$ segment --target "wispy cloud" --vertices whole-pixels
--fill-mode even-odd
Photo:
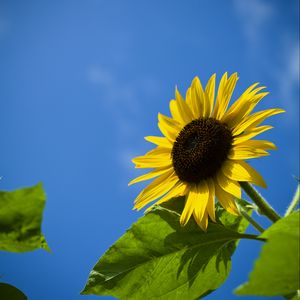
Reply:
[[[239,19],[249,50],[247,54],[252,61],[260,61],[260,68],[268,71],[265,73],[269,78],[270,82],[274,82],[274,92],[277,93],[282,106],[287,110],[288,117],[284,119],[289,126],[297,122],[298,118],[299,86],[299,39],[294,36],[290,31],[290,27],[277,26],[276,23],[279,19],[279,8],[276,2],[260,0],[233,0],[235,10]],[[269,59],[262,51],[273,51],[276,46],[276,53],[280,54],[276,60],[273,57]],[[271,40],[269,34],[275,25],[280,34]]]
[[[143,104],[141,100],[145,98],[145,95],[153,95],[158,92],[159,87],[157,81],[152,78],[141,78],[130,80],[118,77],[118,72],[114,72],[113,70],[95,65],[92,65],[87,70],[87,77],[89,82],[99,88],[99,99],[110,113],[112,113],[116,122],[120,147],[118,147],[118,159],[123,169],[132,170],[131,158],[137,155],[137,149],[133,149],[133,144],[132,139],[140,134],[141,137],[139,122]]]
[[[298,120],[299,98],[299,50],[299,43],[300,42],[296,41],[286,43],[285,49],[282,56],[283,63],[282,64],[283,67],[276,71],[274,74],[275,79],[278,83],[280,100],[290,117],[285,119],[290,123]]]
[[[281,86],[280,84],[281,94],[284,95],[290,98],[297,93],[297,85],[299,88],[299,43],[295,43],[287,47],[286,53],[284,56],[284,67],[281,74],[280,73]]]
[[[260,0],[234,0],[234,7],[236,11],[238,16],[242,22],[241,22],[243,29],[245,35],[250,47],[257,47],[261,41],[264,33],[264,27],[271,19],[275,14],[274,6],[272,6],[272,3]]]
[[[139,110],[139,104],[137,100],[137,87],[131,82],[126,83],[119,80],[114,72],[106,68],[101,67],[97,66],[91,66],[88,70],[88,80],[93,84],[97,85],[100,89],[102,94],[103,104],[112,109],[116,109],[116,113],[118,113],[122,120],[127,119],[126,115],[130,114],[130,116],[138,114]]]

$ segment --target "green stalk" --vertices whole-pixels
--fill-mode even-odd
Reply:
[[[239,204],[238,207],[238,208],[241,215],[261,233],[265,232],[264,231],[264,229],[249,215],[248,214]]]
[[[278,221],[281,217],[261,195],[256,191],[252,185],[247,182],[239,182],[241,186],[246,193],[253,201],[258,207],[261,213],[274,222]]]
[[[288,216],[289,215],[294,211],[298,204],[300,197],[300,186],[299,184],[296,190],[295,194],[292,200],[292,201],[286,211],[285,216]]]

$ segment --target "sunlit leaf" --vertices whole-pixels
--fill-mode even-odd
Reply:
[[[237,231],[243,232],[248,223],[240,217],[231,215],[222,209],[217,210],[218,223],[209,223],[207,232],[203,232],[191,219],[185,228],[180,226],[178,212],[182,211],[183,198],[177,198],[163,207],[157,207],[141,218],[109,249],[97,263],[91,273],[82,294],[111,295],[121,299],[173,299],[197,299],[208,294],[220,286],[228,276],[231,266],[230,258],[235,249],[237,239],[245,236]],[[226,226],[222,225],[221,220]]]
[[[267,242],[262,248],[260,256],[255,264],[254,269],[250,275],[249,281],[237,289],[236,292],[239,295],[275,296],[293,294],[300,288],[299,273],[300,272],[299,268],[300,264],[299,259],[299,223],[300,219],[299,212],[296,212],[278,221],[262,234],[261,237],[266,238]]]
[[[21,189],[10,192],[0,191],[0,250],[15,252],[19,252],[30,251],[39,248],[43,248],[49,251],[49,248],[43,235],[41,232],[42,215],[45,204],[45,194],[41,184],[39,184],[33,187]]]

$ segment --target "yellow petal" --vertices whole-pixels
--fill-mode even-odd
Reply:
[[[218,90],[217,98],[216,101],[216,105],[213,114],[214,117],[219,120],[223,120],[222,119],[230,101],[233,92],[237,82],[238,78],[237,73],[232,74],[230,78],[227,81],[227,71],[223,76],[220,83]]]
[[[167,127],[161,123],[158,123],[158,126],[162,134],[172,143],[174,143],[177,137],[178,131],[173,128],[169,127]]]
[[[154,205],[158,205],[168,201],[173,198],[175,197],[184,196],[187,192],[188,189],[187,184],[181,181],[178,181],[170,191],[164,196],[154,204],[145,210],[148,211],[152,209]]]
[[[186,103],[176,87],[175,93],[178,110],[178,111],[185,123],[186,124],[190,123],[193,119],[193,114],[192,114],[190,109]]]
[[[274,115],[285,112],[284,110],[280,109],[270,109],[258,112],[257,112],[247,117],[243,122],[233,129],[232,133],[234,136],[238,135],[251,128],[255,127],[265,120],[267,118]]]
[[[179,112],[178,108],[177,101],[173,99],[173,100],[170,101],[169,106],[172,117],[172,118],[178,122],[183,126],[185,125],[185,122]]]
[[[186,92],[186,102],[190,108],[191,112],[192,111],[191,102],[191,87],[189,87]]]
[[[207,206],[207,210],[208,214],[212,221],[216,222],[215,215],[215,187],[214,183],[212,179],[208,179],[207,182],[209,190],[209,198]]]
[[[230,128],[233,128],[237,126],[244,121],[247,116],[252,112],[255,107],[263,98],[269,94],[268,92],[264,92],[266,93],[261,93],[256,95],[249,99],[247,103],[240,107],[239,111],[235,111],[235,113],[226,115],[222,120],[222,122],[226,123]]]
[[[189,87],[186,92],[186,94],[185,99],[186,103],[190,109],[191,112],[193,116],[193,120],[199,118],[198,112],[198,108],[196,104],[197,103],[195,94],[191,87]]]
[[[216,183],[215,186],[215,192],[219,202],[225,210],[226,210],[232,214],[237,215],[239,215],[239,213],[234,200],[234,196],[226,192]]]
[[[197,77],[195,77],[192,87],[197,99],[198,99],[198,103],[199,113],[198,118],[201,117],[209,117],[211,112],[210,102],[208,94],[205,92],[202,86],[200,79]]]
[[[158,126],[159,128],[163,134],[167,137],[170,142],[174,142],[182,128],[182,126],[175,120],[167,117],[159,113],[158,116],[158,121],[159,119]]]
[[[255,83],[245,90],[241,96],[234,102],[228,110],[226,114],[227,115],[240,111],[241,108],[248,103],[251,97],[255,95],[253,92],[254,88],[260,83],[256,82],[258,83]],[[264,87],[260,88],[263,89]]]
[[[236,181],[231,179],[224,175],[225,174],[221,171],[222,172],[218,172],[217,177],[217,181],[219,185],[223,190],[239,199],[241,198],[241,189],[240,184]]]
[[[226,88],[225,89],[223,95],[223,100],[221,103],[221,108],[219,111],[219,117],[221,120],[223,116],[227,109],[232,95],[235,88],[236,84],[238,80],[238,76],[237,73],[233,73],[229,79],[228,79]]]
[[[169,171],[164,174],[156,179],[143,190],[134,201],[135,203],[134,209],[140,209],[152,201],[153,201],[167,193],[176,183],[179,179],[178,178],[175,174],[174,171]]]
[[[220,110],[222,105],[223,97],[224,90],[226,86],[228,74],[229,73],[225,72],[222,77],[219,84],[218,88],[218,92],[217,93],[215,106],[213,110],[212,116],[216,119],[219,114],[219,110]]]
[[[190,186],[190,190],[187,196],[186,202],[182,213],[180,219],[180,223],[183,227],[188,222],[193,212],[195,203],[198,199],[197,198],[197,189],[195,185]]]
[[[205,108],[205,100],[203,88],[199,78],[197,77],[195,77],[192,82],[191,88],[192,98],[193,102],[192,103],[193,108],[195,117],[198,118],[202,117],[204,116]]]
[[[256,136],[257,135],[262,133],[273,128],[273,126],[265,125],[263,126],[252,128],[246,132],[242,134],[235,137],[234,136],[233,143],[231,144],[235,145],[239,145],[237,144],[242,143]]]
[[[168,148],[172,148],[173,144],[166,138],[165,137],[151,136],[146,136],[145,139],[146,140],[154,144],[159,146]]]
[[[225,123],[231,128],[235,127],[242,120],[251,113],[251,112],[254,108],[261,100],[263,98],[269,93],[267,92],[256,94],[260,91],[265,88],[264,86],[254,89],[259,83],[256,83],[251,86],[241,95],[237,101],[235,101],[225,114],[222,120]]]
[[[210,178],[209,178],[205,181],[207,181],[207,185],[209,189],[209,197],[207,205],[207,210],[208,214],[212,221],[216,222],[215,205],[215,185],[214,181]]]
[[[191,87],[187,90],[186,97],[186,102],[188,105],[193,115],[193,119],[197,119],[201,117],[209,117],[210,111],[210,105],[209,98],[206,92],[204,92],[204,91],[199,78],[197,77],[196,76],[192,82]],[[212,92],[212,82],[210,82],[209,91],[211,94]]]
[[[264,156],[268,156],[269,154],[268,152],[262,149],[259,149],[251,147],[241,146],[239,145],[230,150],[230,151],[228,158],[232,160],[244,160],[256,158]]]
[[[251,182],[255,184],[265,188],[266,184],[262,176],[254,169],[248,164],[242,161],[238,161],[228,160],[223,164],[222,168],[222,172],[229,178],[236,181],[242,181]]]
[[[197,219],[200,223],[206,211],[209,198],[209,190],[208,185],[205,180],[203,180],[196,186],[197,194],[197,201],[195,201],[194,208],[194,215],[196,219],[196,221]]]
[[[275,144],[269,141],[265,140],[249,140],[239,144],[238,146],[244,147],[242,146],[255,148],[257,149],[270,150],[276,150],[277,148]]]
[[[216,74],[213,74],[209,80],[206,86],[205,91],[205,92],[207,96],[208,101],[207,105],[207,109],[206,110],[208,114],[208,118],[211,115],[213,107],[214,107],[214,104],[215,88]]]
[[[150,155],[148,155],[136,157],[131,161],[135,164],[135,168],[157,168],[171,166],[172,164],[171,157],[161,155],[159,156],[149,156]]]
[[[164,115],[160,113],[158,113],[158,120],[159,122],[165,124],[163,125],[171,127],[179,131],[182,129],[182,125],[177,121]]]
[[[175,177],[174,176],[174,170],[169,170],[162,175],[151,182],[146,188],[141,191],[134,201],[134,203],[137,203],[143,196],[153,192],[157,187],[162,185],[171,178]]]
[[[152,171],[146,174],[140,176],[136,178],[129,182],[128,186],[129,186],[138,182],[139,182],[151,179],[163,174],[166,172],[167,172],[171,171],[172,167],[168,166],[170,167],[159,168]]]
[[[161,147],[159,146],[149,151],[144,155],[150,157],[159,157],[163,158],[170,157],[171,155],[171,149],[169,148]]]
[[[196,216],[195,211],[193,212],[194,218],[199,227],[204,231],[206,231],[208,226],[208,215],[206,211],[201,220],[199,220]]]

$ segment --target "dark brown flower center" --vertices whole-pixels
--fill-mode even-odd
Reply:
[[[191,122],[184,127],[179,134],[173,146],[172,153],[172,160],[174,169],[180,180],[191,183],[199,183],[200,181],[214,176],[221,167],[223,162],[226,160],[232,145],[232,135],[230,129],[224,124],[213,118],[200,118]]]

